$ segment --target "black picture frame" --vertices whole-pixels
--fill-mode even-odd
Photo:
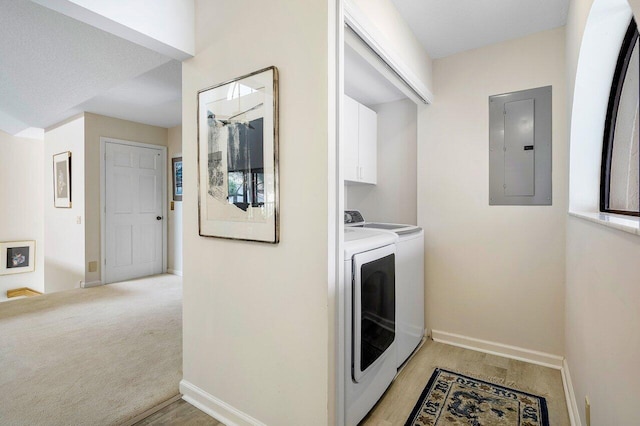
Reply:
[[[72,193],[71,182],[72,184],[71,156],[72,156],[70,151],[66,151],[53,156],[54,207],[59,208],[72,208]]]

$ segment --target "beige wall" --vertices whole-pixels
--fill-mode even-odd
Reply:
[[[97,282],[101,280],[100,263],[101,249],[100,228],[100,137],[107,137],[135,142],[167,146],[168,132],[166,128],[158,127],[89,113],[85,113],[85,189],[85,227],[86,233],[85,256],[86,276],[85,281],[88,283]],[[99,266],[97,272],[88,272],[88,263],[92,261],[97,261]]]
[[[193,397],[192,385],[207,393],[198,393],[205,405],[214,410],[223,410],[222,402],[268,425],[328,425],[329,331],[328,295],[328,109],[328,51],[336,45],[329,42],[328,26],[330,5],[325,0],[259,2],[247,0],[196,1],[196,57],[183,63],[183,99],[192,101],[183,101],[183,142],[184,177],[184,253],[190,253],[184,259],[184,380],[180,389]],[[271,65],[277,66],[280,73],[280,170],[280,243],[276,245],[198,237],[196,91]]]
[[[416,192],[417,179],[416,174],[417,164],[416,160],[417,146],[417,111],[415,103],[409,99],[372,106],[377,113],[378,140],[377,145],[377,185],[351,184],[345,187],[346,209],[359,209],[367,221],[416,224],[417,207]]]
[[[635,408],[640,392],[640,377],[637,373],[640,348],[637,329],[640,322],[640,289],[637,284],[640,273],[640,237],[569,216],[567,220],[566,267],[566,355],[581,423],[586,424],[584,401],[588,395],[591,405],[591,425],[623,425],[640,424],[640,415]],[[593,127],[602,127],[603,111],[596,123],[582,114],[585,108],[606,108],[609,79],[600,79],[605,93],[596,97],[592,94],[600,89],[590,85],[574,88],[579,61],[586,57],[584,30],[594,24],[601,24],[619,10],[595,17],[587,26],[587,21],[593,4],[594,10],[608,4],[602,1],[572,0],[570,6],[566,32],[568,99],[568,106],[573,110],[571,144],[572,207],[590,204],[576,202],[575,197],[598,199],[597,189],[602,136]],[[585,144],[590,145],[583,135],[588,136],[595,132],[594,149],[590,149],[592,158],[585,157]],[[591,64],[584,62],[579,72],[588,74],[603,64]],[[596,183],[588,188],[592,193],[581,193],[586,190],[579,185],[588,178]],[[632,3],[637,21],[640,16],[639,2]],[[592,176],[583,176],[587,167],[591,169]],[[602,37],[595,36],[596,40],[601,41]]]
[[[174,210],[168,209],[168,234],[167,243],[168,247],[167,260],[167,271],[175,274],[182,275],[182,201],[176,201],[174,204]],[[172,158],[182,156],[182,126],[177,126],[168,129],[168,159],[167,163],[169,172],[167,173],[168,207],[173,200],[173,183]]]
[[[31,262],[35,262],[35,271],[28,273],[5,275],[0,276],[0,301],[6,299],[6,290],[23,287],[28,287],[44,293],[44,231],[43,202],[44,168],[43,159],[44,149],[42,140],[19,138],[0,131],[0,201],[0,242],[27,240],[35,240],[36,244],[35,258],[32,254]],[[5,262],[5,258],[0,261]]]
[[[47,293],[67,290],[79,287],[81,283],[85,278],[85,250],[85,216],[84,212],[85,198],[84,130],[85,120],[83,115],[68,120],[47,130],[45,136],[44,153],[45,157],[44,168],[44,177],[45,275],[45,289]],[[71,184],[72,208],[55,208],[53,204],[53,165],[52,156],[65,151],[70,151],[72,155],[71,160]]]
[[[640,390],[640,377],[637,372],[640,355],[640,339],[637,334],[640,321],[640,287],[637,282],[640,272],[640,237],[577,218],[569,217],[567,231],[567,259],[566,356],[582,424],[586,425],[584,410],[584,399],[588,395],[591,405],[591,425],[625,425],[640,424],[640,414],[636,408]]]
[[[564,49],[564,27],[522,38],[462,53],[434,61],[435,103],[419,111],[418,167],[418,224],[425,229],[426,322],[428,328],[543,352],[560,355],[564,353],[563,317],[564,299],[567,157]],[[488,96],[548,85],[553,85],[553,206],[488,206]]]

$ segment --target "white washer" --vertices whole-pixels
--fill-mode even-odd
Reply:
[[[420,343],[424,335],[424,245],[424,232],[422,228],[414,225],[370,222],[366,222],[360,212],[356,210],[344,211],[345,228],[350,227],[368,229],[384,230],[398,235],[396,265],[396,294],[397,308],[396,319],[398,332],[397,337],[397,364],[398,368],[404,363]]]
[[[373,407],[391,383],[397,372],[396,364],[395,285],[395,263],[397,235],[386,232],[349,228],[345,228],[344,257],[344,287],[338,293],[338,332],[339,336],[338,389],[338,425],[356,426]]]

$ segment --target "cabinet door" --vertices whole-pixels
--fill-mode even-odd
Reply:
[[[355,100],[345,95],[344,97],[343,132],[344,139],[343,146],[343,172],[345,180],[354,181],[358,181],[359,147],[359,133],[358,129],[359,105]]]
[[[358,103],[359,111],[359,181],[365,183],[376,184],[377,176],[377,113]]]

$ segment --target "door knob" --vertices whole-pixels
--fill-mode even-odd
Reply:
[[[156,219],[156,220],[160,221],[158,220],[162,220],[162,217],[161,216],[157,216]]]

